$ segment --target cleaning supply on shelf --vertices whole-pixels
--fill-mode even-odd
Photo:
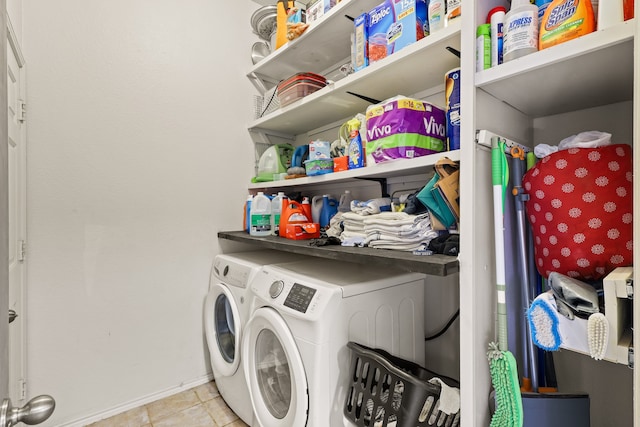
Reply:
[[[351,210],[351,202],[353,199],[350,190],[345,190],[345,193],[341,195],[339,204],[338,209],[339,212],[350,212]]]
[[[359,131],[361,123],[356,117],[347,122],[350,140],[348,147],[348,169],[354,169],[364,167],[364,156],[362,140]]]
[[[321,195],[317,195],[312,197],[311,204],[312,220],[315,224],[320,222],[320,215],[322,210],[323,200],[323,199]]]
[[[262,192],[258,192],[256,196],[253,197],[250,210],[250,235],[255,236],[267,236],[271,235],[271,200]]]
[[[445,25],[448,25],[452,20],[461,16],[461,12],[462,0],[447,0],[446,5],[446,21]]]
[[[325,229],[329,227],[331,218],[337,213],[338,209],[338,201],[327,194],[322,195],[322,207],[320,215],[320,221],[319,221],[321,229]]]
[[[547,8],[540,23],[539,44],[540,50],[565,42],[595,31],[596,25],[593,8],[590,0],[553,0]]]
[[[279,192],[271,201],[271,231],[272,235],[279,235],[280,223],[280,219],[282,210],[283,200],[284,202],[287,198],[284,192]]]
[[[503,45],[504,53],[503,57],[505,62],[525,56],[538,50],[538,37],[539,31],[538,22],[538,7],[527,0],[513,0],[509,12],[505,14],[504,37],[504,43]]]
[[[249,194],[246,201],[244,205],[244,222],[243,220],[244,227],[243,225],[244,229],[247,233],[250,233],[251,224],[250,219],[251,219],[250,212],[251,205],[253,197],[253,195]]]
[[[546,10],[550,4],[551,4],[552,0],[535,0],[535,4],[538,8],[538,13],[539,27],[540,25],[543,17]]]
[[[477,27],[476,36],[476,72],[491,68],[491,39],[490,32],[491,24],[482,24]]]
[[[487,21],[490,25],[491,67],[495,67],[503,62],[503,44],[504,28],[503,30],[505,16],[506,12],[506,8],[501,5],[490,10],[487,17]]]
[[[320,237],[320,228],[318,223],[312,223],[310,217],[305,210],[304,204],[297,202],[293,200],[285,199],[282,206],[282,213],[280,219],[280,237],[296,240],[311,239]]]
[[[445,24],[445,0],[430,0],[428,4],[428,14],[429,30],[430,34],[434,33],[434,32],[444,28]]]
[[[303,197],[302,206],[304,213],[307,218],[308,221],[312,221],[312,212],[310,203],[308,197]]]

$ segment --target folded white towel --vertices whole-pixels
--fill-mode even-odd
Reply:
[[[387,241],[380,240],[378,241],[369,242],[368,246],[372,248],[379,249],[398,250],[411,252],[417,250],[422,250],[426,249],[426,245],[423,243],[394,243]]]
[[[377,198],[365,201],[353,200],[351,203],[351,211],[357,213],[361,215],[370,215],[379,213],[385,211],[391,211],[391,198]]]

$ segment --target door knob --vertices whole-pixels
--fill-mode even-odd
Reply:
[[[17,312],[15,310],[11,309],[9,309],[9,323],[12,323],[18,316]]]
[[[51,396],[45,395],[40,395],[30,400],[21,408],[14,408],[9,398],[4,399],[0,408],[0,427],[10,427],[17,423],[21,422],[28,425],[35,425],[43,422],[51,416],[55,408],[55,401]]]

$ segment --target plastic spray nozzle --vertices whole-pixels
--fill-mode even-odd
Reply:
[[[353,118],[347,122],[347,125],[350,133],[354,131],[359,131],[360,125],[361,124],[359,120],[357,118]]]

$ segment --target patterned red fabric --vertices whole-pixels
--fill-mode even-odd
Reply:
[[[532,229],[536,264],[539,273],[546,278],[553,271],[582,280],[596,280],[602,278],[618,267],[632,265],[633,238],[632,231],[632,151],[629,145],[613,145],[599,148],[575,148],[559,151],[545,157],[526,173],[522,185],[531,198],[525,205],[528,219]]]

